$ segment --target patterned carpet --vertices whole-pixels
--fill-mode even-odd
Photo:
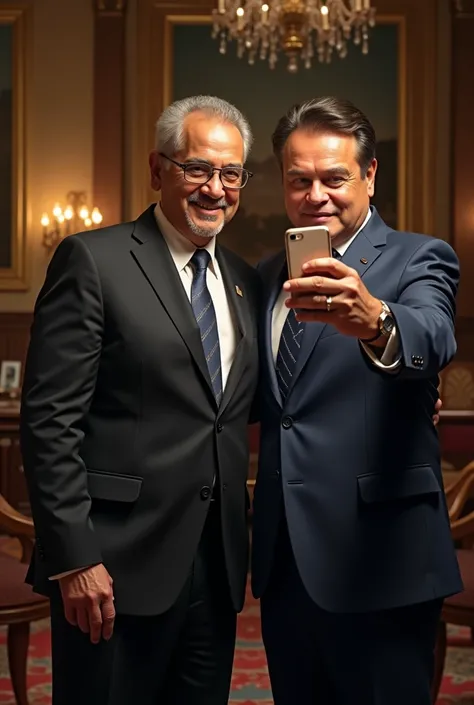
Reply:
[[[474,644],[471,638],[470,629],[462,627],[448,626],[448,649],[444,675],[439,698],[436,705],[474,705]]]
[[[259,605],[249,596],[243,613],[239,618],[237,649],[235,658],[230,705],[273,705],[264,652],[262,647],[259,623]],[[474,646],[470,640],[469,630],[465,629],[450,628],[450,644],[442,690],[438,705],[474,705]],[[30,645],[28,669],[29,697],[30,705],[51,705],[51,671],[48,620],[34,624]],[[15,705],[8,673],[5,644],[6,638],[5,630],[0,628],[0,705]]]
[[[273,705],[272,697],[265,656],[261,640],[259,617],[259,605],[248,591],[246,603],[243,613],[239,616],[237,642],[232,681],[232,690],[229,705]],[[474,644],[471,640],[470,630],[465,628],[449,627],[448,637],[449,643],[446,666],[440,696],[437,705],[474,705]],[[49,620],[45,620],[32,625],[28,666],[29,705],[51,705],[51,674]],[[11,686],[8,669],[6,649],[6,629],[0,627],[0,705],[16,705]],[[17,548],[9,541],[0,537],[0,549],[16,556]]]

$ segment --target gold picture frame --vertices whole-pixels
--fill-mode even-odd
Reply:
[[[444,104],[449,112],[449,86],[442,86],[434,69],[438,60],[436,39],[439,29],[436,9],[429,0],[377,0],[377,23],[395,23],[398,27],[399,94],[398,99],[398,197],[397,204],[398,228],[435,235],[448,239],[444,228],[439,225],[449,220],[450,201],[437,205],[436,194],[442,191],[449,193],[449,174],[439,164],[439,106]],[[134,138],[131,145],[130,160],[133,173],[133,184],[129,191],[129,210],[133,216],[157,196],[150,188],[147,166],[147,155],[153,145],[155,121],[173,95],[172,79],[173,31],[178,24],[210,24],[210,16],[215,3],[209,0],[185,0],[177,3],[170,0],[137,0],[137,36],[136,73],[139,78],[135,86],[137,99],[134,110],[133,125]],[[216,66],[220,60],[216,42]],[[440,97],[440,90],[447,94]],[[440,208],[444,217],[439,217]]]
[[[11,220],[9,232],[0,233],[0,237],[10,238],[9,261],[6,266],[0,266],[0,291],[22,291],[28,288],[26,268],[26,200],[25,196],[26,186],[25,161],[25,98],[27,35],[27,20],[28,6],[8,5],[0,3],[0,27],[11,27],[12,35],[11,68],[12,73],[11,130]]]

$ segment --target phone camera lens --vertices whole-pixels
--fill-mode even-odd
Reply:
[[[291,234],[290,239],[292,240],[296,240],[296,236],[295,234]]]

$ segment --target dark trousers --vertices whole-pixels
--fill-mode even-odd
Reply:
[[[227,705],[230,687],[236,632],[236,614],[231,603],[223,555],[219,509],[212,505],[189,578],[172,608],[162,615],[138,617],[117,614],[114,635],[110,641],[92,645],[87,636],[67,623],[59,601],[52,602],[53,705],[207,705]],[[166,566],[163,566],[163,580],[166,580]]]
[[[354,614],[329,613],[318,607],[309,596],[300,578],[292,551],[285,519],[283,520],[275,553],[275,561],[270,582],[261,600],[262,629],[275,705],[399,705],[431,705],[430,691],[433,674],[436,633],[442,602],[438,600],[402,608],[370,613]]]

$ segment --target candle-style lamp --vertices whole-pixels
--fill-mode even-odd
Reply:
[[[47,213],[43,213],[41,220],[43,231],[42,243],[46,250],[49,256],[63,238],[80,231],[99,227],[103,220],[103,217],[98,207],[94,206],[90,212],[86,202],[86,196],[85,192],[79,192],[71,191],[67,194],[66,201],[67,203],[64,209],[57,202],[52,210],[51,216]]]

